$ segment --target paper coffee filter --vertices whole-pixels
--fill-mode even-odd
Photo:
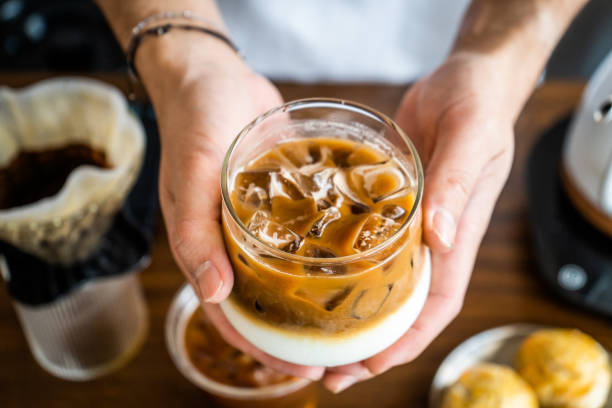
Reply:
[[[113,217],[122,204],[140,169],[144,151],[144,132],[141,124],[129,111],[126,101],[119,91],[112,87],[94,80],[71,78],[63,78],[44,81],[19,91],[0,89],[0,167],[7,166],[21,150],[41,150],[79,143],[104,151],[111,168],[105,169],[89,166],[80,166],[71,173],[60,191],[55,195],[27,205],[0,211],[0,239],[24,251],[38,256],[49,262],[69,263],[86,258],[109,227]]]

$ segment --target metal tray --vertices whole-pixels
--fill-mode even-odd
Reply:
[[[524,324],[513,324],[484,331],[469,338],[454,349],[444,360],[439,367],[432,382],[429,398],[429,408],[439,408],[445,390],[456,381],[463,372],[478,363],[487,362],[513,366],[514,358],[523,340],[535,331],[547,327],[538,325]],[[612,393],[610,393],[605,407],[612,408]]]

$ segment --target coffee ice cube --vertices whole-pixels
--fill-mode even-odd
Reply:
[[[303,242],[303,238],[288,228],[270,219],[269,214],[262,210],[257,210],[252,216],[247,226],[248,229],[259,239],[263,242],[289,253],[294,253],[299,249]]]
[[[400,225],[394,221],[379,214],[374,213],[370,214],[358,233],[353,246],[355,250],[364,251],[376,246],[383,242],[390,237],[396,232]]]

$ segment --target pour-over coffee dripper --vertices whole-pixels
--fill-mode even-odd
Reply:
[[[105,374],[121,365],[137,351],[146,334],[148,325],[147,310],[137,273],[148,261],[149,241],[143,232],[142,217],[131,212],[124,203],[140,171],[145,150],[144,131],[140,122],[130,111],[125,99],[117,89],[97,81],[74,78],[64,78],[45,81],[19,91],[1,89],[0,97],[0,167],[9,167],[21,152],[47,152],[53,148],[82,144],[99,149],[109,158],[110,168],[79,166],[71,171],[58,193],[33,202],[0,210],[0,273],[4,279],[32,353],[41,366],[58,377],[73,380],[86,380]]]

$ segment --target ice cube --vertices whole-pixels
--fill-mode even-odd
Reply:
[[[385,217],[393,220],[396,221],[400,219],[406,214],[406,210],[402,207],[398,205],[392,204],[388,204],[384,206],[383,207],[381,211],[381,215]]]
[[[277,149],[272,149],[262,156],[256,159],[249,164],[249,166],[258,168],[273,169],[278,169],[283,168],[290,169],[294,169],[295,167],[291,160],[284,155],[281,150]]]
[[[332,153],[330,149],[326,146],[320,146],[315,144],[308,147],[309,155],[311,159],[311,163],[303,166],[299,168],[300,172],[305,175],[310,176],[327,168],[334,168],[334,163],[332,157]]]
[[[287,227],[301,236],[306,235],[310,229],[313,222],[320,217],[318,213],[316,204],[312,198],[293,199],[282,196],[278,196],[271,199],[271,218],[275,221]]]
[[[284,171],[286,172],[281,171],[281,175],[283,178],[283,183],[294,191],[298,191],[304,197],[312,197],[316,202],[327,197],[329,190],[333,188],[332,178],[336,169],[331,168],[327,168],[309,175],[303,173],[299,170],[290,172]],[[296,193],[293,198],[298,198]]]
[[[334,174],[333,183],[335,190],[341,193],[349,199],[354,203],[363,206],[370,208],[366,203],[363,202],[351,188],[349,185],[346,175],[343,171],[339,171]]]
[[[361,185],[369,196],[375,203],[405,188],[407,184],[407,177],[404,173],[395,159],[393,159],[382,163],[357,166],[351,170],[351,181],[356,185]]]
[[[338,169],[332,168],[327,168],[313,174],[309,179],[310,194],[316,201],[318,201],[327,197],[330,190],[334,189],[333,180],[334,175]]]
[[[294,253],[299,249],[303,242],[303,238],[286,227],[271,220],[267,212],[260,210],[255,212],[248,223],[247,228],[258,238],[265,243],[289,253]]]
[[[342,264],[314,265],[305,264],[304,268],[307,273],[341,274],[346,274],[346,266]],[[303,254],[307,257],[316,258],[335,258],[337,256],[331,249],[307,243]]]
[[[333,311],[343,303],[351,293],[353,289],[352,285],[347,287],[339,288],[331,290],[327,289],[319,291],[310,290],[303,288],[298,289],[295,293],[296,296],[310,303],[327,311]]]
[[[270,173],[270,180],[268,193],[271,198],[282,196],[296,200],[305,198],[306,194],[298,180],[295,179],[294,174],[283,168],[282,167],[279,171]]]
[[[255,209],[258,209],[262,207],[267,203],[268,197],[267,191],[251,182],[247,188],[244,194],[243,199],[244,203],[249,206]]]
[[[379,214],[373,213],[368,216],[368,217],[357,236],[353,246],[355,250],[364,251],[376,246],[383,242],[390,237],[396,232],[400,225],[394,221]]]
[[[351,155],[354,150],[354,146],[350,145],[346,146],[340,146],[340,145],[333,148],[332,153],[333,160],[336,166],[340,168],[344,168],[349,167],[348,161],[348,157]]]
[[[308,245],[305,249],[304,254],[305,256],[315,258],[333,258],[337,255],[330,249],[314,245]]]
[[[326,311],[332,311],[342,304],[343,302],[353,290],[353,287],[346,287],[340,290],[333,295],[325,302],[324,307]]]
[[[305,165],[312,164],[314,161],[309,152],[309,147],[307,143],[280,143],[279,149],[286,158],[297,168],[301,167]]]
[[[350,205],[351,213],[355,215],[366,213],[371,211],[370,207],[364,204],[356,203],[354,203]]]
[[[268,191],[268,185],[270,181],[270,173],[278,171],[280,169],[262,169],[260,170],[253,170],[243,171],[237,174],[235,180],[235,188],[245,193],[251,185],[261,188]]]
[[[323,211],[321,217],[314,222],[308,233],[308,235],[313,237],[320,238],[324,231],[327,226],[332,222],[338,220],[341,216],[340,211],[335,207],[331,207]]]
[[[352,316],[357,319],[366,319],[378,313],[389,296],[393,288],[393,284],[382,285],[384,286],[367,289],[359,293],[352,306]]]
[[[321,199],[321,200],[316,201],[317,211],[322,211],[327,209],[331,207],[332,205],[330,201],[326,199]]]
[[[402,197],[407,196],[414,193],[414,189],[411,187],[406,187],[399,190],[383,196],[377,198],[374,202],[377,203],[387,200],[391,200]]]

